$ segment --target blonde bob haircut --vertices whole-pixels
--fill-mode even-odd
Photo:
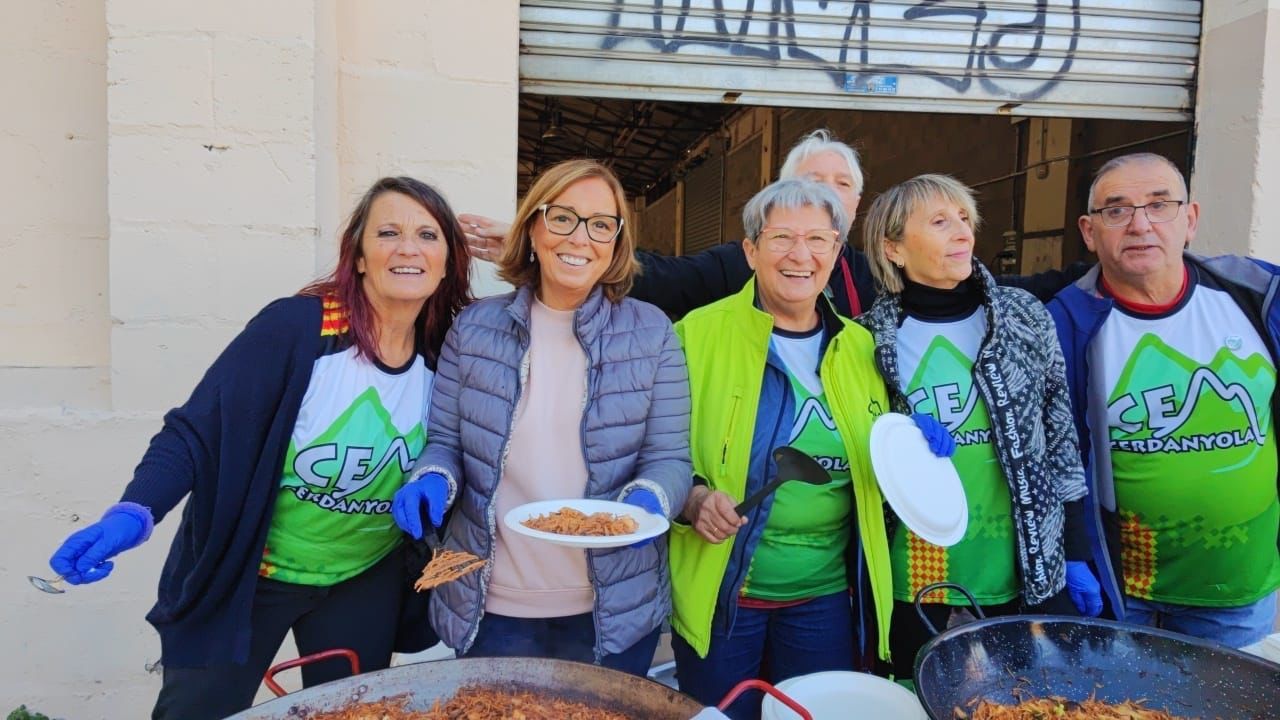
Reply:
[[[532,259],[532,230],[535,222],[542,222],[541,206],[553,202],[573,184],[584,179],[599,178],[608,185],[613,194],[622,222],[619,234],[614,240],[613,256],[609,266],[598,282],[607,298],[616,303],[626,296],[641,268],[634,255],[636,245],[634,220],[621,183],[610,169],[597,161],[586,159],[576,159],[561,162],[549,168],[538,177],[520,204],[515,218],[505,239],[503,252],[497,261],[498,277],[516,287],[530,285],[536,290],[540,285],[541,273],[537,262]]]
[[[976,231],[981,221],[971,189],[951,176],[940,174],[923,174],[891,187],[876,197],[864,218],[864,250],[873,276],[884,292],[901,293],[904,287],[903,270],[895,266],[888,258],[885,248],[889,242],[900,243],[904,240],[906,224],[911,215],[930,202],[940,198],[954,204],[966,212],[971,229]]]

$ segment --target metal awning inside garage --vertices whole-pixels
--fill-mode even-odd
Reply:
[[[847,2],[812,0],[521,0],[521,91],[546,95],[877,110],[980,113],[1143,120],[1186,120],[1191,118],[1199,42],[1201,2],[1194,0],[1038,0],[944,1],[860,0]]]

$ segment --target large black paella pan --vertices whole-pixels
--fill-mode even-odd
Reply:
[[[1145,699],[1147,706],[1185,717],[1230,720],[1280,720],[1280,665],[1207,641],[1148,627],[1138,627],[1100,619],[1039,615],[983,619],[944,631],[924,646],[915,660],[916,691],[928,714],[936,720],[957,718],[955,709],[968,710],[974,698],[1012,704],[1023,700],[1054,695],[1078,702],[1092,696],[1108,702]]]
[[[351,703],[373,701],[406,694],[410,699],[407,709],[428,710],[438,700],[448,700],[462,687],[479,684],[508,689],[531,690],[567,700],[582,702],[645,720],[688,720],[703,708],[696,701],[658,683],[601,667],[565,661],[527,658],[467,658],[405,665],[355,676],[296,692],[259,705],[232,717],[236,720],[300,720],[310,713],[336,709]]]

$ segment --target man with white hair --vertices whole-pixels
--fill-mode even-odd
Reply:
[[[1185,180],[1175,164],[1160,155],[1140,153],[1118,157],[1101,166],[1090,190],[1088,212],[1078,220],[1085,243],[1099,257],[1099,265],[1049,303],[1064,351],[1068,380],[1095,520],[1090,526],[1094,560],[1115,617],[1139,624],[1150,624],[1239,647],[1255,643],[1271,631],[1276,617],[1276,590],[1280,585],[1280,518],[1276,442],[1276,366],[1280,315],[1275,296],[1280,284],[1280,266],[1236,255],[1206,258],[1186,252],[1198,229],[1199,205],[1189,199]]]

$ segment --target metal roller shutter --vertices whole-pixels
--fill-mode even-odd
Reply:
[[[674,255],[677,232],[677,192],[673,189],[646,207],[639,219],[639,231],[638,244],[641,249],[657,252],[664,255]]]
[[[951,2],[776,0],[521,0],[520,73],[523,91],[547,94],[813,107],[1113,118],[1140,120],[1190,120],[1191,98],[1198,56],[1201,4],[1198,0],[1004,0]]]
[[[721,243],[721,216],[723,181],[723,155],[713,152],[704,163],[693,169],[685,179],[685,207],[683,237],[684,241],[683,255],[691,255]]]
[[[737,242],[744,237],[742,214],[744,206],[764,185],[761,179],[761,158],[763,139],[758,135],[731,150],[727,158],[725,173],[725,180],[723,233],[725,242]]]

